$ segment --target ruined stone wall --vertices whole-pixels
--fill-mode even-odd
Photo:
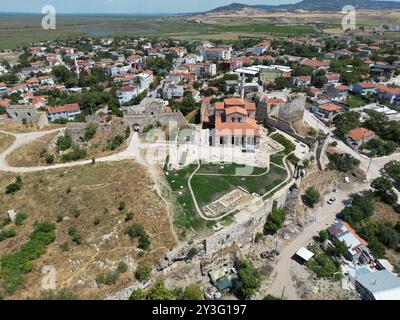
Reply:
[[[287,194],[285,191],[278,199],[265,201],[263,206],[253,213],[248,220],[240,223],[235,223],[225,228],[204,240],[206,253],[211,253],[227,246],[237,243],[241,243],[252,242],[256,233],[262,231],[268,215],[269,215],[274,207],[278,207],[279,208],[284,206],[286,201]]]
[[[287,103],[279,108],[279,118],[290,123],[293,123],[297,121],[302,121],[304,116],[306,100],[306,97],[298,97]]]
[[[167,125],[171,122],[175,122],[180,127],[184,126],[188,124],[181,112],[174,112],[170,113],[163,113],[152,116],[146,115],[136,115],[124,114],[124,125],[131,128],[133,131],[133,127],[137,125],[140,127],[140,130],[143,130],[144,128],[156,123],[158,121],[163,125]]]
[[[31,106],[10,106],[5,109],[12,120],[16,122],[21,123],[24,121],[36,125],[38,122],[40,117],[40,113],[38,112],[37,111],[35,107]]]

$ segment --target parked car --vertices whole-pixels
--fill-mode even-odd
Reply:
[[[336,198],[334,197],[333,197],[329,199],[327,203],[330,205],[331,205],[336,202]]]

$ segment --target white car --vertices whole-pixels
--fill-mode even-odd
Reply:
[[[327,203],[330,205],[331,205],[336,202],[336,198],[333,197],[329,199]]]

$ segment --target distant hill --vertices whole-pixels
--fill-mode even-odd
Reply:
[[[294,10],[317,11],[341,11],[342,8],[347,5],[351,5],[358,9],[400,9],[400,2],[396,1],[387,1],[365,0],[304,0],[295,4],[279,5],[249,5],[241,3],[233,3],[229,5],[220,7],[204,13],[206,14],[219,13],[231,13],[243,10],[244,9],[279,10],[296,11]]]

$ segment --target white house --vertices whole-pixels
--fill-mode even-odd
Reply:
[[[119,91],[117,91],[116,95],[119,100],[120,104],[122,104],[126,103],[130,101],[138,95],[138,88],[135,86],[124,86],[126,87],[122,87]]]
[[[58,107],[50,108],[49,107],[47,111],[49,122],[53,122],[59,119],[66,119],[70,121],[74,120],[76,116],[81,114],[80,106],[79,105],[75,103],[76,104],[70,104]]]

